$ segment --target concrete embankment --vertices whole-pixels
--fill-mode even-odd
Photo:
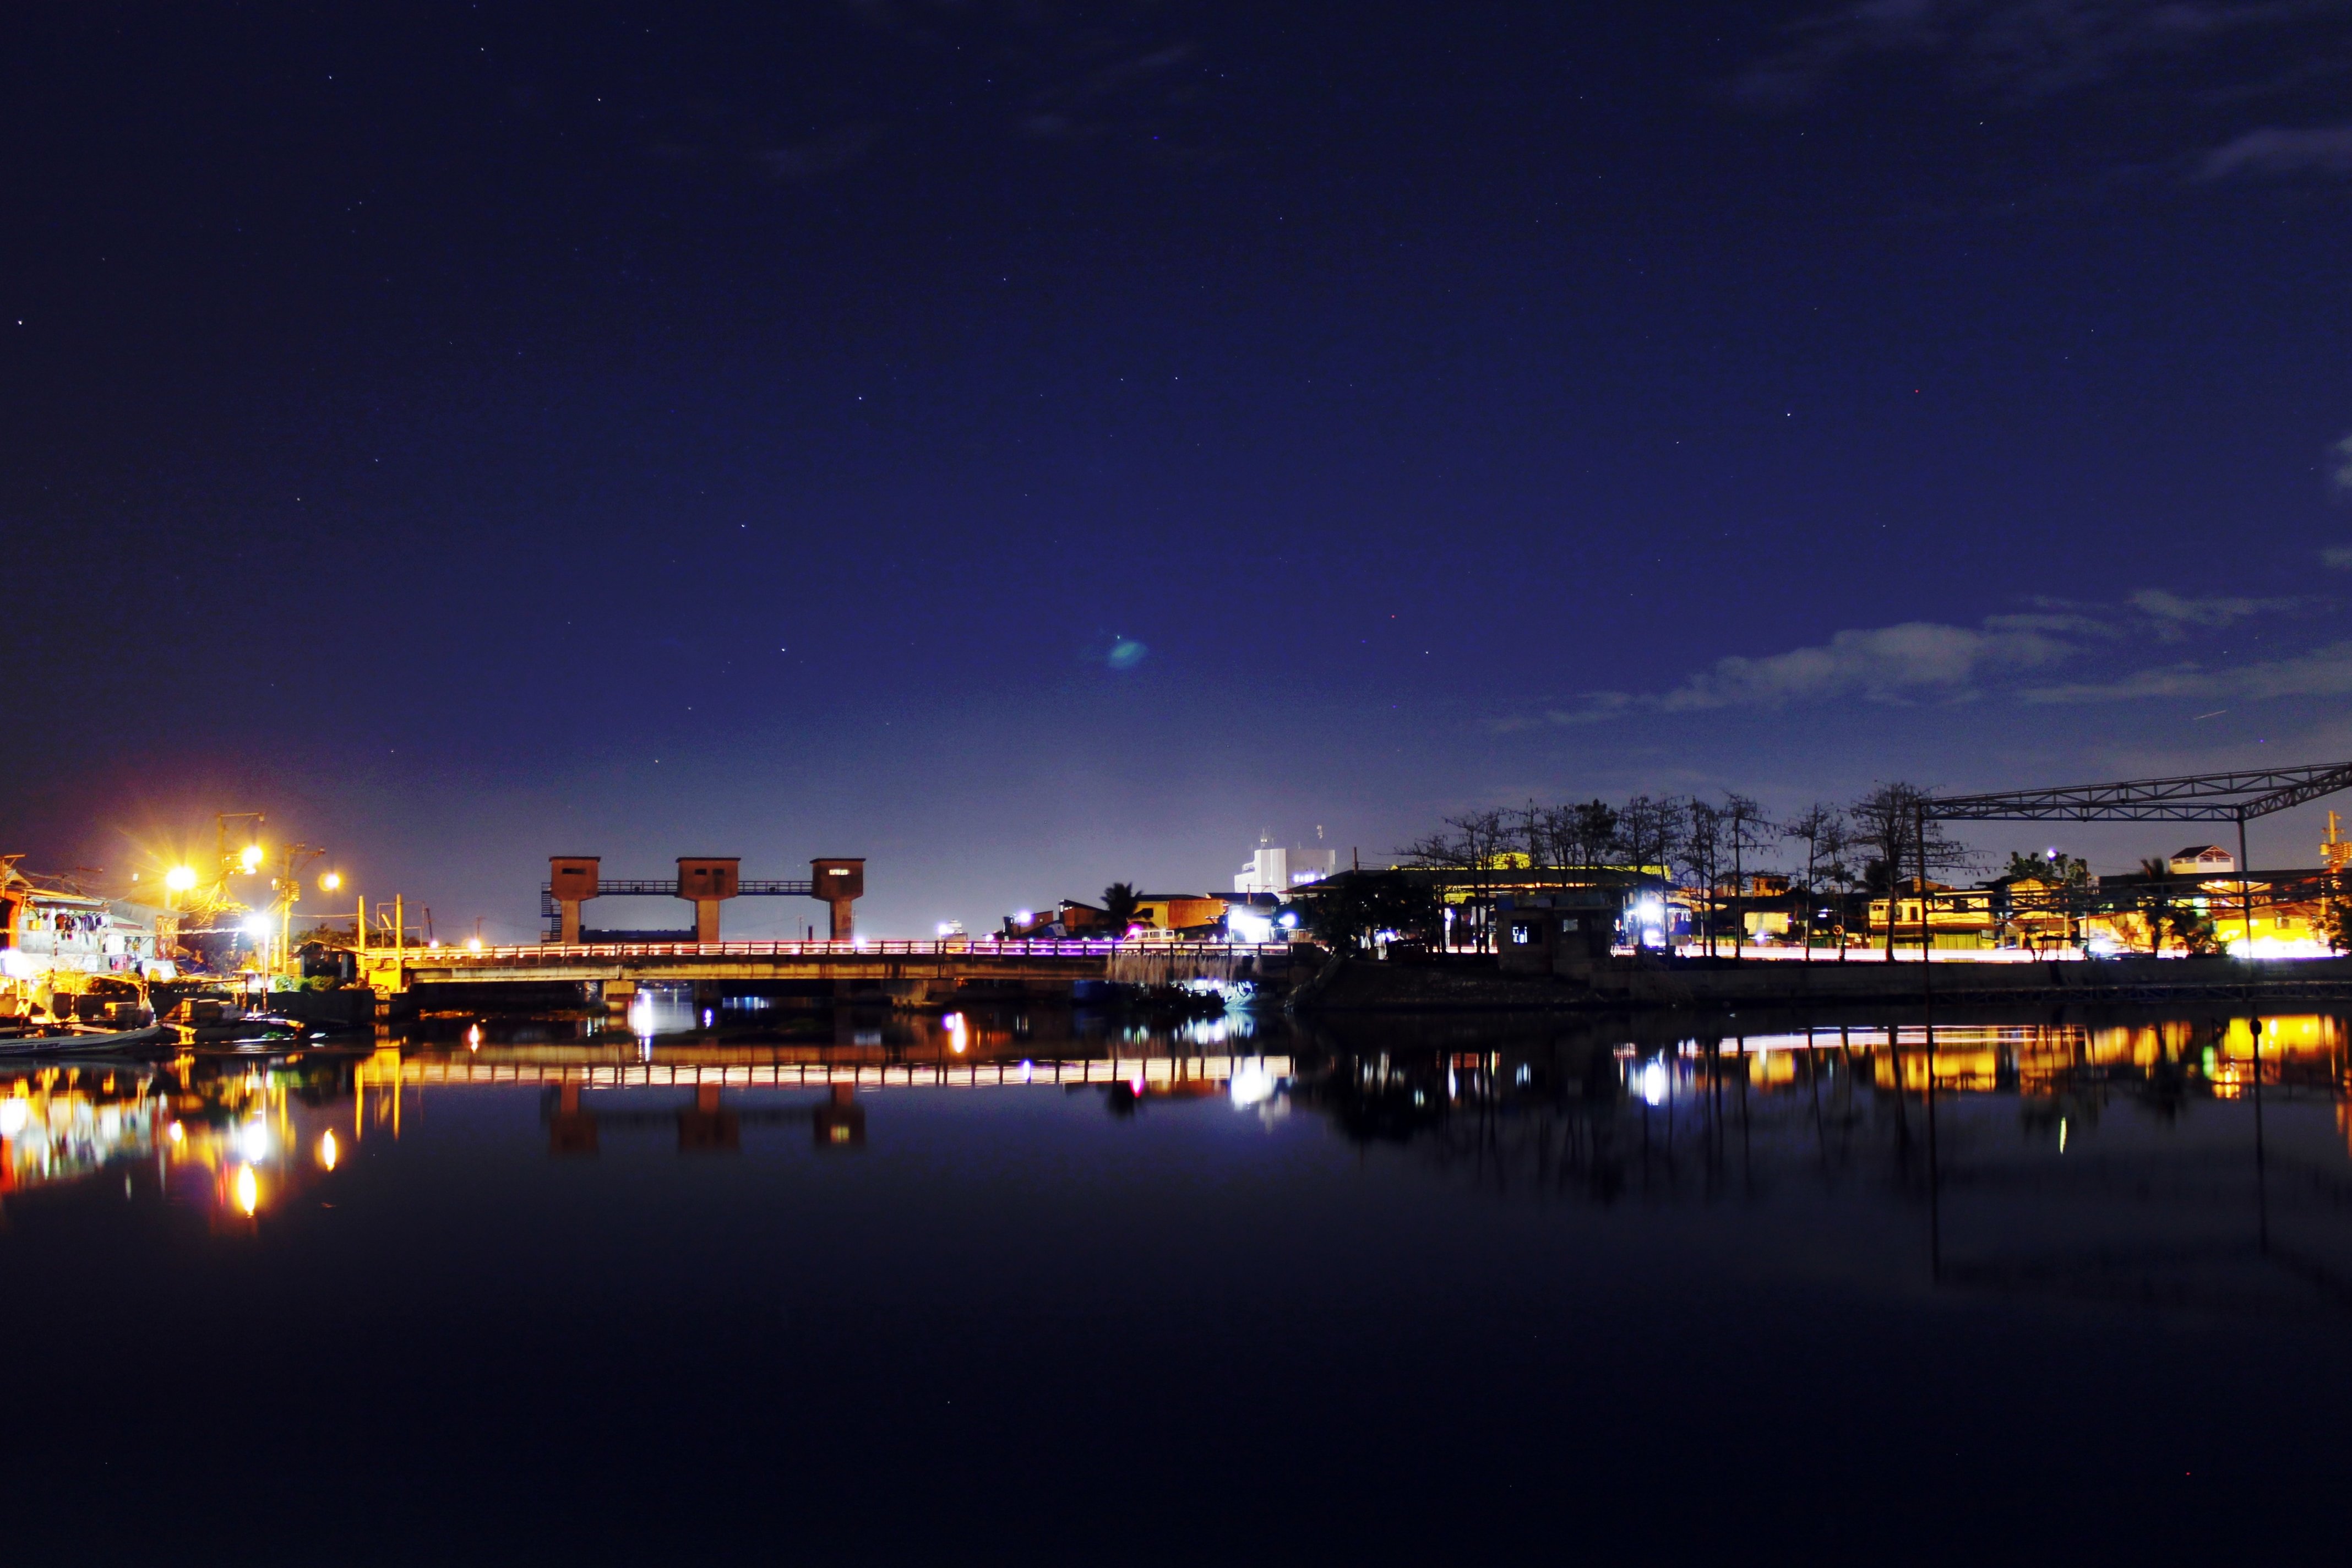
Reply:
[[[1650,959],[1620,961],[1594,973],[1591,983],[1555,975],[1504,973],[1493,958],[1447,958],[1418,962],[1335,959],[1293,995],[1295,1011],[1445,1011],[1793,1005],[1832,1003],[1919,1004],[1925,994],[1940,1005],[2011,1002],[2157,1004],[2221,1000],[2352,1002],[2352,959],[2243,962],[2229,958],[2156,959],[2143,957],[2056,963],[1936,963],[1924,977],[1919,963]]]

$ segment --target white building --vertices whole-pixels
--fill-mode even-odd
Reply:
[[[2168,866],[2173,874],[2203,878],[2231,875],[2236,869],[2234,857],[2219,846],[2186,846],[2169,857]]]
[[[1263,840],[1234,878],[1234,892],[1241,894],[1266,894],[1287,895],[1293,889],[1322,879],[1336,871],[1336,849],[1275,847]]]

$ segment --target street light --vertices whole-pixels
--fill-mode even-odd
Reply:
[[[183,892],[192,889],[195,885],[197,879],[195,871],[188,866],[179,866],[169,870],[164,879],[167,889],[173,892]]]
[[[239,857],[243,873],[249,875],[256,873],[260,867],[265,856],[264,848],[257,843],[247,845]]]
[[[336,891],[341,885],[341,874],[331,871],[320,878],[320,884],[322,891],[331,893]]]

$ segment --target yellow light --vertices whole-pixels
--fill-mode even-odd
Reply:
[[[235,1181],[235,1199],[246,1215],[251,1217],[257,1209],[259,1194],[257,1179],[251,1165],[238,1167]]]
[[[182,1122],[175,1121],[169,1124],[168,1133],[169,1141],[175,1144],[184,1142],[185,1135]]]
[[[166,888],[173,891],[187,891],[196,885],[196,874],[193,868],[185,866],[179,866],[168,871],[165,879]]]
[[[331,1172],[335,1168],[339,1153],[338,1143],[333,1132],[330,1130],[322,1133],[318,1148],[318,1157],[323,1168]]]
[[[320,884],[322,890],[331,893],[338,889],[341,884],[341,879],[339,873],[330,872],[321,877]]]
[[[468,940],[467,945],[469,952],[479,952],[483,950],[484,944],[480,938],[473,938]]]
[[[240,856],[240,862],[245,874],[251,874],[257,870],[264,858],[265,850],[257,844],[252,844],[245,847]]]
[[[481,1028],[477,1023],[468,1029],[467,1037],[469,1051],[478,1051],[481,1041]]]

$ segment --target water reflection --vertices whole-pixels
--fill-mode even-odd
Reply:
[[[2103,1497],[2156,1497],[2132,1516],[2166,1537],[2188,1513],[2151,1489],[2246,1455],[2215,1496],[2263,1497],[2272,1432],[2330,1458],[2352,1265],[2344,1021],[2335,1016],[2108,1015],[1841,1024],[1737,1017],[1139,1020],[1054,1010],[967,1007],[957,1016],[717,1006],[646,1037],[596,1018],[438,1018],[347,1046],[0,1072],[0,1253],[18,1279],[75,1292],[68,1352],[23,1358],[15,1390],[44,1420],[42,1497],[83,1487],[77,1527],[145,1505],[159,1542],[203,1515],[205,1479],[125,1486],[89,1456],[179,1453],[185,1404],[157,1397],[157,1358],[185,1343],[236,1352],[224,1451],[273,1455],[290,1422],[314,1418],[368,1468],[361,1495],[422,1499],[373,1561],[449,1561],[452,1539],[493,1542],[488,1557],[667,1562],[709,1533],[667,1501],[809,1481],[826,1505],[787,1522],[795,1538],[842,1519],[817,1558],[964,1561],[975,1542],[1038,1539],[1037,1476],[1094,1473],[1107,1455],[1206,1454],[1324,1475],[1415,1474],[1413,1506],[1269,1508],[1154,1554],[1127,1488],[1043,1557],[1264,1555],[1444,1563],[1465,1555],[1465,1521],[1529,1518],[1540,1538],[1493,1550],[1693,1555],[1683,1518],[1702,1490],[1731,1522],[1714,1556],[1810,1533],[1880,1499],[1861,1551],[1988,1517],[1974,1493],[1937,1514],[1939,1479],[2019,1452],[2064,1455],[2064,1486],[2006,1489],[2058,1512],[2001,1515],[1967,1555],[2003,1561]],[[337,1540],[352,1489],[290,1486],[272,1506],[289,1538]],[[612,1472],[656,1505],[592,1509],[573,1536],[543,1500]],[[2072,1559],[2126,1558],[2101,1508]],[[1761,1446],[1817,1465],[1715,1462]],[[1638,1540],[1600,1536],[1602,1516],[1633,1519]]]
[[[119,1177],[124,1199],[152,1198],[200,1211],[219,1223],[254,1219],[266,1205],[303,1191],[337,1164],[342,1149],[331,1128],[339,1104],[351,1100],[355,1081],[352,1060],[343,1053],[292,1053],[270,1058],[184,1056],[165,1063],[58,1064],[20,1068],[0,1077],[0,1194],[14,1197]]]
[[[1870,1182],[1934,1205],[1939,1265],[1945,1194],[2011,1180],[2019,1160],[2203,1159],[2233,1110],[2291,1122],[2263,1168],[2333,1184],[2352,1144],[2352,1029],[2336,1014],[2122,1016],[1939,1025],[1905,1020],[1798,1026],[1660,1016],[1635,1020],[1377,1020],[1306,1026],[1249,1014],[1159,1023],[1063,1010],[968,1009],[941,1016],[697,1004],[691,993],[647,989],[634,999],[625,1031],[597,1019],[441,1018],[354,1046],[320,1045],[271,1056],[192,1053],[156,1065],[53,1065],[0,1076],[0,1195],[121,1177],[122,1194],[201,1209],[218,1225],[256,1221],[399,1139],[431,1091],[507,1087],[537,1090],[547,1153],[579,1161],[656,1133],[682,1157],[740,1156],[748,1133],[789,1128],[813,1150],[854,1153],[889,1135],[888,1094],[916,1089],[1091,1093],[1112,1118],[1132,1118],[1157,1103],[1221,1098],[1269,1129],[1304,1110],[1356,1144],[1403,1147],[1432,1171],[1513,1194],[1543,1193],[1603,1203],[1757,1194],[1790,1179]],[[2333,1133],[2324,1170],[2308,1133],[2315,1111]],[[2150,1144],[2149,1128],[2185,1129],[2176,1145]],[[2136,1113],[2133,1130],[2115,1130],[2119,1105]]]

